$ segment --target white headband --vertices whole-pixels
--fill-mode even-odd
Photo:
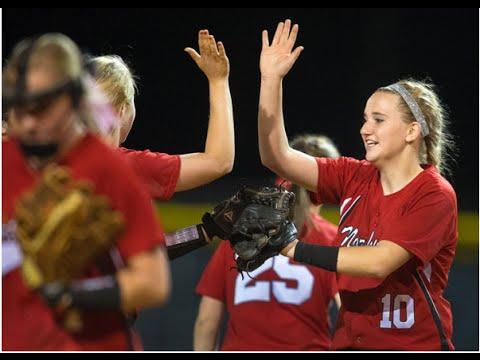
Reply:
[[[421,131],[423,138],[429,134],[429,129],[427,123],[421,110],[419,106],[411,94],[407,91],[405,87],[398,83],[396,83],[386,87],[386,88],[395,92],[401,96],[411,111],[416,120],[421,126]]]

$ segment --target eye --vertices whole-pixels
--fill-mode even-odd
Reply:
[[[374,118],[375,122],[380,123],[384,121],[384,119],[380,118]]]

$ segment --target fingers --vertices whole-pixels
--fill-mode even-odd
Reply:
[[[262,33],[262,49],[265,49],[269,47],[268,31],[267,30],[263,30]]]
[[[297,25],[296,23],[293,27],[288,39],[289,45],[289,50],[293,49],[293,47],[295,44],[299,29],[298,23]]]
[[[197,63],[201,58],[201,56],[193,49],[188,47],[183,50],[188,53],[193,60]]]
[[[302,46],[297,47],[293,52],[292,54],[293,58],[294,63],[297,60],[301,53],[304,49]]]
[[[298,24],[294,24],[292,28],[291,24],[291,20],[287,19],[284,23],[280,22],[277,27],[274,37],[272,41],[272,45],[286,45],[289,51],[292,50],[296,40],[298,34],[299,28]],[[268,41],[268,33],[264,30],[262,33],[263,42],[262,40],[262,48],[264,49],[269,46]]]
[[[279,44],[282,32],[283,32],[284,23],[282,22],[280,22],[277,26],[277,28],[274,37],[272,41],[272,45],[276,45]]]
[[[199,49],[200,55],[207,55],[210,53],[209,38],[209,34],[208,30],[200,30],[199,33],[198,39]]]
[[[219,54],[222,57],[226,57],[226,52],[223,44],[220,40],[218,43],[217,41],[217,46]]]
[[[284,43],[288,41],[291,25],[291,20],[287,19],[284,24],[280,40],[281,43]]]
[[[212,55],[219,55],[219,51],[218,51],[215,39],[213,35],[209,35],[208,42],[209,47],[211,56]]]

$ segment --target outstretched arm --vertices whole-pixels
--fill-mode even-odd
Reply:
[[[262,34],[262,51],[260,59],[261,81],[258,120],[259,149],[262,163],[278,175],[312,191],[317,191],[318,169],[314,158],[303,153],[290,148],[285,130],[282,106],[282,81],[300,55],[304,47],[299,46],[293,50],[298,32],[298,27],[296,23],[291,29],[291,21],[286,19],[285,23],[279,23],[271,44],[269,42],[268,33],[265,29]]]
[[[210,98],[210,116],[207,136],[204,152],[181,155],[181,166],[179,178],[175,191],[185,191],[206,184],[223,176],[232,170],[234,161],[234,132],[232,102],[228,83],[229,69],[229,62],[223,44],[215,41],[214,36],[209,34],[208,30],[200,30],[199,35],[199,54],[192,48],[184,49],[192,58],[208,79]]]
[[[323,246],[308,244],[296,240],[285,247],[281,253],[286,256],[295,259],[296,261],[316,266],[342,274],[353,276],[361,276],[377,278],[385,278],[406,263],[412,256],[407,250],[391,241],[380,241],[376,246],[338,247]]]

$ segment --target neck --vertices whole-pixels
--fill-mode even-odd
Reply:
[[[389,165],[379,168],[380,174],[380,179],[383,189],[384,195],[389,195],[394,193],[400,190],[404,187],[411,181],[420,173],[423,171],[423,170],[418,161],[411,161],[405,162],[401,162],[389,163]]]
[[[319,205],[315,205],[311,204],[309,207],[310,214],[311,213],[319,215],[320,213],[321,207],[323,206]]]

